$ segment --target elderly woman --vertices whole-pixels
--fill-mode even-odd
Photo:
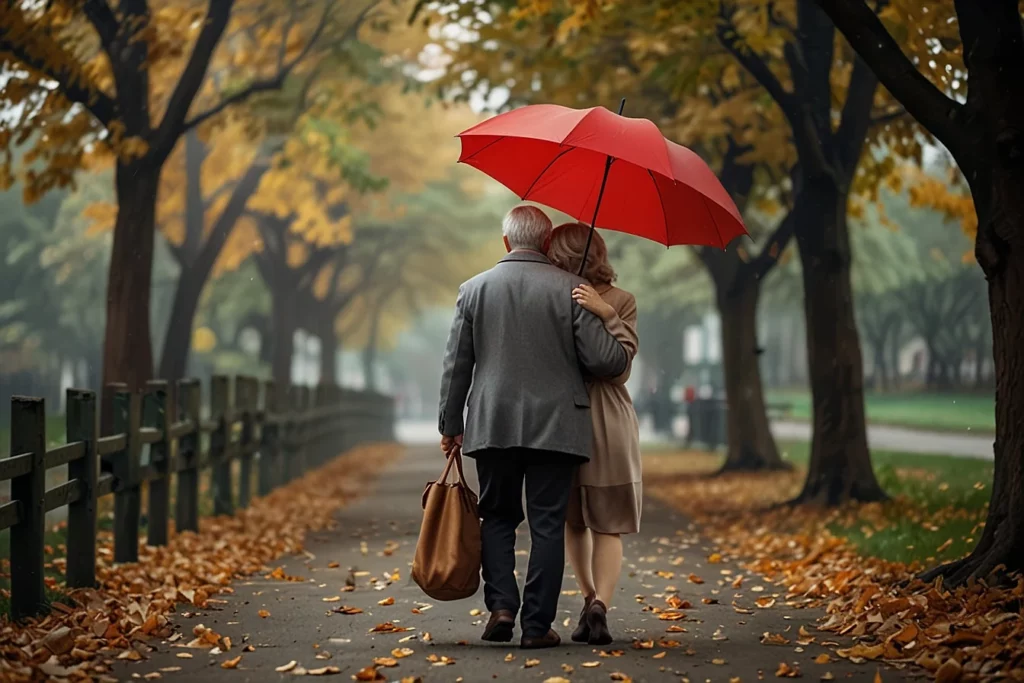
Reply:
[[[613,640],[607,624],[607,610],[621,572],[623,553],[621,535],[639,531],[642,491],[638,420],[630,397],[624,385],[629,376],[632,359],[638,350],[636,301],[633,295],[612,285],[616,275],[608,260],[607,247],[602,237],[595,231],[583,273],[590,284],[582,284],[573,291],[573,297],[581,306],[598,316],[627,352],[630,362],[622,376],[609,380],[589,379],[588,386],[593,424],[593,451],[590,461],[580,466],[570,499],[566,529],[566,552],[586,602],[571,640],[604,646]],[[554,229],[548,255],[553,264],[572,273],[579,272],[590,228],[579,223],[568,223]]]

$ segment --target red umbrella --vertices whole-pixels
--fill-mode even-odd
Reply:
[[[522,199],[550,206],[590,225],[640,236],[669,246],[685,244],[725,248],[735,237],[747,234],[740,213],[711,168],[693,151],[664,138],[655,124],[646,119],[628,118],[602,107],[579,110],[547,103],[522,107],[491,118],[459,134],[462,150],[459,161],[477,168],[509,188]]]

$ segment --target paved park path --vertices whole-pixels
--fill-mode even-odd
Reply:
[[[115,672],[122,681],[165,669],[161,680],[218,681],[274,681],[290,679],[296,670],[338,667],[332,679],[349,681],[363,668],[401,648],[412,650],[392,668],[379,668],[383,681],[543,681],[560,675],[572,681],[740,681],[775,680],[780,662],[801,670],[803,679],[817,681],[829,671],[837,680],[874,682],[876,665],[857,666],[844,660],[814,663],[826,650],[819,642],[834,639],[813,629],[817,611],[788,609],[778,588],[747,575],[738,589],[731,585],[744,571],[728,560],[710,565],[706,559],[714,551],[681,516],[654,501],[645,502],[644,533],[628,538],[623,579],[608,617],[617,642],[604,650],[619,656],[604,656],[593,647],[568,643],[570,629],[563,620],[575,620],[581,602],[568,569],[556,627],[567,643],[553,650],[523,652],[513,645],[487,645],[478,639],[484,618],[482,592],[468,600],[446,603],[429,600],[410,579],[410,567],[420,521],[419,499],[425,482],[438,475],[443,461],[435,449],[412,447],[361,499],[339,513],[339,528],[314,535],[307,544],[307,555],[281,559],[282,571],[296,581],[256,577],[236,582],[225,603],[199,612],[178,612],[173,623],[185,635],[175,642],[157,642],[147,661],[120,665]],[[182,647],[199,623],[232,640],[231,650],[223,653]],[[693,603],[682,621],[662,621],[648,606],[663,608],[672,592]],[[517,561],[520,581],[525,571],[528,531],[522,526]],[[758,642],[764,632],[778,633],[792,642],[772,647]],[[813,633],[817,641],[801,647],[795,643],[801,625]],[[385,621],[405,630],[397,633],[370,633]],[[884,682],[904,680],[906,673],[881,669]],[[778,605],[757,610],[754,600],[775,597]],[[237,668],[226,670],[220,665],[240,654]],[[360,613],[344,614],[331,611],[344,606],[359,608]],[[290,673],[277,673],[275,669],[296,662]],[[700,584],[689,582],[690,573],[705,580]],[[619,671],[631,679],[612,678]],[[649,647],[634,648],[634,639]],[[347,579],[355,588],[345,592]]]

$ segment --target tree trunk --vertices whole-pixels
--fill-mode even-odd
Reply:
[[[292,292],[275,292],[272,287],[271,364],[273,378],[278,392],[286,392],[291,385],[292,363],[294,352],[294,336],[297,329],[297,321]]]
[[[371,314],[371,322],[366,345],[363,354],[363,364],[365,387],[368,391],[377,392],[376,372],[375,372],[380,321],[382,313],[383,301],[380,301],[376,309]]]
[[[190,350],[193,324],[206,277],[193,272],[195,268],[183,267],[177,283],[162,352],[159,373],[160,378],[172,382],[185,377]]]
[[[334,317],[328,316],[320,324],[319,336],[321,344],[320,367],[320,382],[335,386],[339,386],[337,362],[337,336],[334,326]]]
[[[813,411],[813,430],[809,469],[803,489],[793,503],[836,505],[849,500],[875,501],[887,498],[874,476],[867,441],[861,348],[855,319],[850,267],[851,256],[846,218],[846,197],[830,178],[809,178],[797,201],[803,205],[796,236],[802,264],[809,374]]]
[[[716,282],[718,289],[718,308],[721,319],[722,359],[728,408],[727,412],[728,446],[727,455],[720,472],[787,469],[788,465],[781,458],[772,435],[766,409],[759,363],[756,329],[756,314],[761,282],[754,277],[739,275],[732,282],[723,286]]]
[[[137,162],[131,165],[117,164],[116,187],[118,206],[108,280],[103,369],[103,383],[123,382],[132,390],[140,389],[153,375],[153,357],[150,326],[150,307],[155,231],[155,212],[160,168],[151,163]]]
[[[887,363],[885,351],[886,347],[884,337],[881,341],[875,340],[872,344],[874,371],[873,376],[873,384],[876,391],[886,391],[888,388],[888,382]]]

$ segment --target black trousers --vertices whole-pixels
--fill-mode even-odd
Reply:
[[[537,450],[516,448],[487,450],[474,453],[480,485],[479,509],[482,520],[482,567],[485,603],[490,612],[503,608],[517,614],[522,606],[521,623],[524,636],[544,636],[555,620],[564,571],[564,525],[574,471],[581,461],[576,456]],[[521,601],[514,573],[516,530],[524,519],[522,504],[524,482],[531,539],[531,547],[526,584]]]

